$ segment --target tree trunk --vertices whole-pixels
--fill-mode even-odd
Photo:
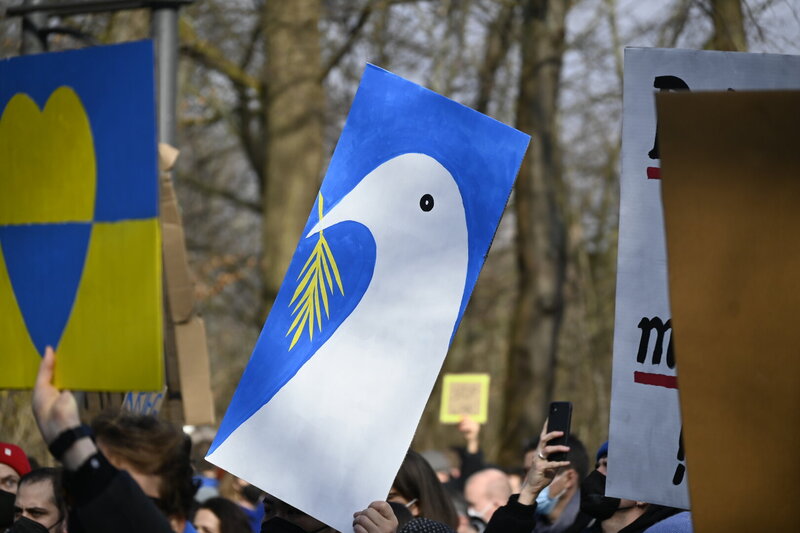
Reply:
[[[559,198],[562,186],[560,152],[558,144],[557,110],[561,66],[565,45],[565,18],[570,4],[567,0],[528,0],[524,7],[520,88],[517,107],[517,127],[533,136],[532,143],[517,180],[515,202],[517,220],[517,260],[519,272],[518,293],[512,322],[508,371],[505,390],[504,437],[499,461],[509,464],[519,460],[520,447],[525,440],[537,436],[553,393],[559,333],[564,309],[563,291],[566,266],[566,240],[564,220]]]
[[[714,29],[714,33],[712,38],[707,47],[714,50],[731,51],[747,51],[747,42],[744,27],[744,23],[741,0],[711,0],[711,6]]]
[[[324,95],[321,79],[321,69],[319,20],[321,8],[320,0],[296,0],[289,2],[265,2],[264,33],[266,56],[266,141],[263,194],[263,256],[262,260],[264,317],[266,317],[279,289],[318,190],[322,163],[323,136]]]

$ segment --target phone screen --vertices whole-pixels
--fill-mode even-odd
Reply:
[[[564,445],[568,446],[570,430],[572,406],[571,402],[551,402],[549,410],[547,432],[560,431],[564,432],[563,436],[552,439],[548,444],[549,446],[558,445]],[[556,452],[549,455],[548,461],[562,461],[566,460],[566,452]]]

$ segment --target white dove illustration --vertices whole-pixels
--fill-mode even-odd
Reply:
[[[444,359],[458,317],[465,286],[468,264],[468,235],[464,205],[454,177],[434,158],[420,153],[408,153],[390,159],[369,173],[321,219],[306,237],[343,221],[361,222],[372,234],[376,249],[373,277],[358,305],[300,370],[264,405],[227,437],[209,457],[210,461],[300,509],[313,510],[314,517],[343,532],[352,532],[352,513],[367,507],[374,500],[385,499]]]

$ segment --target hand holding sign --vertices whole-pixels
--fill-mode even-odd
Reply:
[[[72,393],[66,390],[60,391],[53,385],[54,372],[56,357],[52,348],[48,346],[45,351],[45,355],[40,364],[32,399],[33,413],[42,436],[46,443],[51,444],[65,431],[80,426],[81,422],[79,417],[77,403]],[[98,450],[90,439],[82,438],[76,441],[63,455],[60,459],[68,470],[75,470],[87,459]]]

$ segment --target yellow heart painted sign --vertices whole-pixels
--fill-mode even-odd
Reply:
[[[57,349],[56,384],[63,388],[113,391],[162,389],[163,383],[163,351],[160,230],[157,214],[157,186],[152,85],[152,44],[147,42],[0,61],[0,173],[0,388],[26,388],[32,386],[40,358],[48,344]],[[103,69],[119,68],[119,64],[134,65],[132,72],[104,77]]]

